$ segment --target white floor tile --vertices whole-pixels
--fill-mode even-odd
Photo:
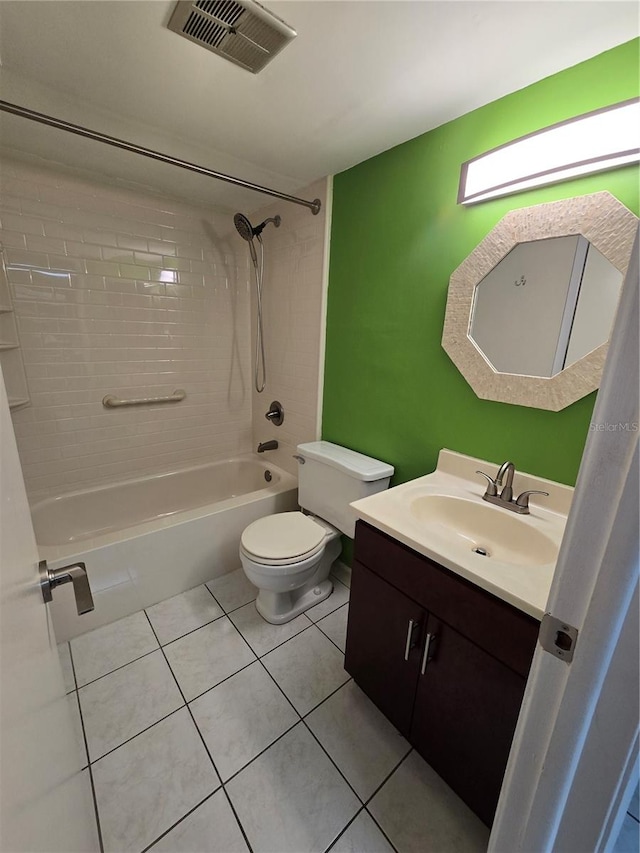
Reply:
[[[155,853],[216,853],[248,853],[248,848],[233,812],[223,791],[219,790],[149,849]]]
[[[299,720],[298,716],[260,663],[256,662],[233,676],[194,701],[190,707],[197,725],[208,747],[223,782],[227,780]]]
[[[57,646],[61,664],[66,693],[72,692],[76,688],[69,648],[69,643],[62,643]]]
[[[348,602],[350,593],[349,589],[345,586],[336,578],[332,576],[331,579],[333,583],[333,591],[330,596],[319,604],[304,612],[314,622],[316,622],[329,614]]]
[[[257,596],[258,591],[247,578],[243,570],[240,568],[232,572],[214,579],[206,584],[222,607],[227,613],[254,600]]]
[[[317,622],[317,627],[321,630],[340,648],[343,653],[345,652],[348,615],[348,609],[349,605],[347,603],[335,611]]]
[[[423,853],[427,851],[463,851],[470,853],[486,851],[490,831],[454,793],[426,762],[417,753],[412,752],[370,802],[368,809],[394,846],[403,853]]]
[[[227,617],[221,618],[164,647],[165,654],[180,686],[188,702],[255,660],[255,656]]]
[[[181,709],[93,764],[93,775],[105,853],[125,853],[141,851],[220,786],[219,781],[187,709]]]
[[[78,687],[82,686],[93,680],[158,648],[158,644],[144,612],[141,611],[71,640],[71,648]]]
[[[224,615],[222,610],[206,587],[202,585],[161,602],[147,609],[147,614],[160,643],[164,645]]]
[[[259,658],[307,628],[312,624],[306,616],[302,614],[292,620],[281,625],[274,625],[263,619],[256,609],[254,603],[249,603],[228,615]]]
[[[90,757],[94,761],[174,711],[184,704],[183,699],[161,651],[157,650],[103,677],[80,689],[79,693]]]
[[[247,767],[227,785],[227,790],[253,849],[262,853],[314,853],[325,850],[358,810],[360,803],[303,724],[299,724]]]
[[[368,799],[394,768],[410,750],[410,745],[365,695],[351,680],[307,716],[306,722],[359,796],[364,800]]]
[[[363,810],[330,850],[330,853],[394,853],[394,850],[367,811]]]
[[[344,657],[330,640],[315,627],[313,626],[268,654],[261,660],[300,714],[304,715],[350,678],[343,665]]]

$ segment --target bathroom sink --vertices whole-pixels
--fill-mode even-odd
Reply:
[[[572,487],[517,470],[512,483],[514,495],[530,492],[530,513],[521,515],[483,500],[486,484],[476,471],[496,472],[498,466],[494,463],[442,449],[434,472],[357,501],[351,505],[357,517],[456,574],[538,619],[544,615],[573,493]]]
[[[409,503],[409,510],[413,517],[422,524],[435,528],[434,532],[441,536],[452,537],[457,544],[467,548],[481,559],[496,559],[502,562],[526,566],[545,565],[557,559],[558,544],[535,528],[523,518],[510,514],[505,510],[475,500],[439,494],[427,494],[412,499]]]

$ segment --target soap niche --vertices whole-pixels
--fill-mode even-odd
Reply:
[[[0,360],[10,408],[13,409],[28,405],[30,401],[28,387],[10,292],[3,257],[0,267]]]

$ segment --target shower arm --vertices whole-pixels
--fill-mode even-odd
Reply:
[[[170,156],[82,126],[77,125],[0,99],[0,110],[24,118],[128,151],[135,153],[209,177],[239,186],[309,208],[314,215],[318,214],[321,208],[321,200],[317,198],[311,201],[294,196],[203,167],[193,163]]]

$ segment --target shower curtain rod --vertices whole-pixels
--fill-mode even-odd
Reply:
[[[37,112],[15,104],[0,100],[0,110],[59,129],[163,162],[194,172],[268,195],[309,208],[315,216],[321,208],[321,200],[317,198],[310,201],[209,169],[190,162],[173,157],[84,127]]]

